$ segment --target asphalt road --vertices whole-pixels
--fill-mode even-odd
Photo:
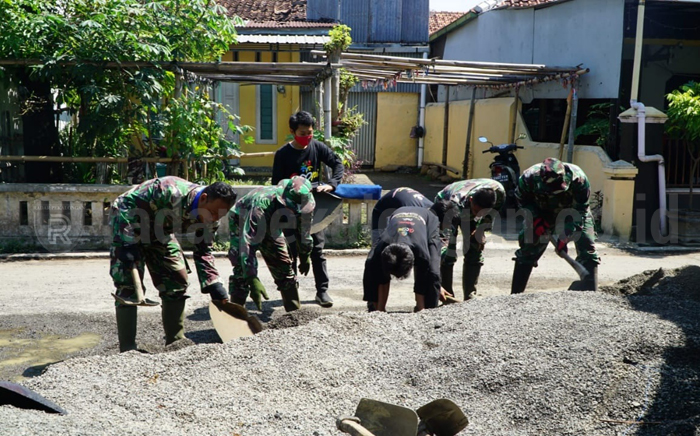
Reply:
[[[95,259],[33,260],[0,263],[0,379],[13,379],[38,375],[47,364],[72,356],[112,354],[118,352],[111,283],[107,258]],[[335,301],[333,309],[322,309],[314,303],[313,277],[301,277],[302,318],[312,318],[335,311],[367,310],[362,298],[362,278],[365,256],[328,255],[328,268],[331,279],[330,293]],[[640,254],[621,250],[605,244],[599,244],[602,261],[599,271],[600,285],[609,284],[649,269],[670,268],[700,264],[700,253],[672,254]],[[495,237],[487,245],[485,262],[480,279],[477,298],[509,294],[515,243]],[[556,257],[551,246],[533,272],[526,292],[542,292],[566,289],[578,276],[562,259]],[[208,296],[200,293],[196,275],[192,273],[185,328],[189,343],[219,342],[208,315]],[[147,344],[147,349],[157,352],[164,351],[159,308],[139,308],[139,344]],[[285,314],[280,299],[264,262],[260,259],[260,276],[271,298],[258,313],[250,301],[246,307],[265,321],[278,319]],[[414,281],[410,278],[403,281],[393,281],[388,304],[388,311],[410,312],[414,304],[412,289]],[[231,266],[224,256],[216,260],[219,269],[226,278]],[[461,299],[461,260],[455,270],[455,290]],[[154,296],[152,282],[146,278],[146,294]]]

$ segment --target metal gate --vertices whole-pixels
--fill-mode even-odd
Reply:
[[[373,167],[375,160],[376,125],[377,115],[377,92],[350,92],[348,98],[348,108],[356,110],[359,113],[363,114],[366,124],[360,128],[357,135],[353,140],[353,147],[357,156],[363,167]]]
[[[375,156],[376,125],[377,109],[377,92],[350,92],[348,98],[348,107],[364,115],[364,119],[367,124],[363,125],[358,132],[357,136],[353,139],[352,144],[358,158],[364,167],[373,167]],[[309,112],[313,114],[316,110],[316,104],[312,90],[301,90],[301,109]]]

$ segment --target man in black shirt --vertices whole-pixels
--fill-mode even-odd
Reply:
[[[400,187],[390,191],[379,199],[373,208],[371,226],[372,243],[375,243],[385,228],[389,217],[400,207],[412,206],[416,207],[429,208],[434,204],[429,200],[416,190],[406,187]]]
[[[416,301],[415,311],[437,307],[438,300],[445,300],[445,291],[440,288],[440,253],[441,249],[440,228],[445,216],[453,212],[449,210],[449,202],[441,202],[442,207],[428,209],[420,207],[401,207],[394,212],[389,219],[386,228],[370,252],[366,261],[363,279],[364,294],[363,299],[369,303],[370,310],[386,311],[391,276],[401,279],[408,277],[414,269],[414,290]]]
[[[290,117],[289,122],[290,131],[294,136],[294,140],[277,150],[274,159],[272,173],[272,184],[277,184],[280,180],[290,178],[294,176],[302,176],[310,181],[315,192],[333,192],[343,176],[344,168],[342,161],[326,144],[313,139],[315,121],[309,112],[301,111]],[[323,249],[325,242],[324,233],[321,231],[312,235],[313,243],[311,258],[316,287],[316,302],[323,307],[331,307],[333,302],[328,293],[329,279]],[[328,166],[332,171],[332,175],[325,185],[321,180],[321,163]],[[295,243],[289,243],[290,253],[296,266],[297,251]],[[288,238],[293,237],[293,233],[288,234],[286,229],[285,234]]]

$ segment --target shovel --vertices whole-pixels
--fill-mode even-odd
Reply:
[[[360,402],[355,413],[355,417],[349,417],[338,418],[336,422],[338,429],[354,436],[410,436],[423,435],[452,436],[457,434],[468,425],[468,419],[455,403],[446,399],[435,400],[419,408],[417,413],[411,409],[382,402],[363,398]]]
[[[249,315],[246,309],[242,306],[228,301],[222,302],[217,300],[210,302],[209,309],[210,317],[215,328],[221,339],[225,343],[235,338],[251,336],[263,330],[263,326],[257,317]]]
[[[63,415],[68,414],[65,410],[38,394],[21,385],[5,381],[0,381],[0,405],[9,405],[24,409],[40,410],[49,413],[57,413]]]
[[[135,290],[135,300],[129,299],[125,299],[114,293],[111,295],[121,304],[128,306],[157,306],[161,305],[158,302],[145,298],[143,289],[141,285],[141,279],[138,270],[134,265],[131,270],[132,280],[134,284]]]
[[[324,192],[315,192],[313,193],[316,204],[314,211],[313,219],[310,233],[313,234],[320,232],[330,225],[342,211],[342,205],[343,199],[333,194]]]
[[[565,260],[576,272],[581,280],[584,280],[589,274],[585,267],[575,260],[569,256],[567,252],[555,250],[557,255]],[[554,235],[550,235],[550,241],[556,248],[558,244],[558,239]]]

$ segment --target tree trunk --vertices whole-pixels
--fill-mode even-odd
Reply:
[[[31,77],[28,71],[21,69],[18,73],[19,94],[22,107],[22,121],[25,155],[38,155],[55,156],[59,155],[59,138],[56,124],[50,83],[37,80]],[[26,181],[30,183],[50,183],[60,182],[62,177],[62,171],[60,163],[41,162],[26,162],[25,167]]]

